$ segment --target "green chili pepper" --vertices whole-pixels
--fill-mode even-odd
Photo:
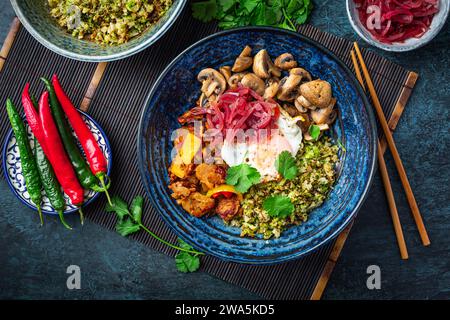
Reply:
[[[50,103],[51,110],[65,149],[74,168],[79,181],[84,188],[99,192],[106,191],[98,185],[99,181],[91,171],[75,142],[74,138],[67,122],[52,85],[49,80],[42,78],[41,79],[45,84],[49,93]]]
[[[64,198],[62,194],[61,188],[57,180],[52,168],[45,155],[42,148],[36,138],[34,140],[34,150],[36,162],[40,177],[46,194],[52,206],[58,213],[61,222],[67,229],[72,230],[72,228],[67,223],[64,218],[63,212],[65,208],[66,204]]]
[[[24,124],[17,110],[10,99],[7,99],[7,113],[14,132],[19,150],[22,170],[28,192],[32,201],[37,207],[40,219],[41,225],[43,225],[43,218],[41,208],[41,204],[42,196],[41,192],[42,186],[37,166],[30,146],[27,132]]]

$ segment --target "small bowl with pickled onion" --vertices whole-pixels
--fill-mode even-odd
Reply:
[[[354,30],[363,40],[372,45],[387,51],[401,52],[414,50],[430,42],[439,32],[445,24],[448,16],[450,4],[449,0],[347,0],[347,11],[350,22]]]

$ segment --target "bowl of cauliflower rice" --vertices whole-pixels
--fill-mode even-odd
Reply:
[[[12,5],[21,22],[32,36],[49,49],[66,57],[78,60],[96,62],[117,60],[128,57],[150,46],[166,32],[177,18],[185,5],[186,0],[51,0],[11,0]]]

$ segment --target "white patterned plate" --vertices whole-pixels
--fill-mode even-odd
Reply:
[[[11,128],[10,131],[7,133],[3,149],[3,167],[6,180],[14,194],[19,200],[32,209],[37,210],[36,205],[31,201],[30,196],[27,190],[20,160],[20,156],[15,136]],[[85,122],[90,129],[99,145],[107,161],[107,174],[110,175],[112,163],[112,151],[108,140],[104,132],[95,120],[85,113],[79,110]],[[54,215],[58,214],[52,207],[44,191],[42,190],[43,197],[41,202],[42,212],[47,214]],[[95,200],[100,194],[91,190],[85,190],[84,196],[85,200],[83,207],[87,206]],[[66,207],[65,214],[75,212],[79,209],[72,204],[68,196],[64,192],[64,197],[66,201]],[[26,126],[31,147],[34,148],[34,140],[32,132],[25,119],[24,123]],[[84,152],[79,145],[81,151],[84,157]],[[76,135],[72,132],[74,136]]]

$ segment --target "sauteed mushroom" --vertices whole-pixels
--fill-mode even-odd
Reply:
[[[302,108],[306,111],[303,112],[307,112],[306,108],[307,109],[309,109],[313,110],[317,108],[311,104],[304,96],[300,95],[296,98],[295,103],[295,105],[300,111]]]
[[[307,108],[303,106],[303,104],[299,102],[299,98],[303,98],[304,99],[302,96],[298,96],[294,103],[294,104],[296,108],[299,112],[304,113],[308,112],[308,109]]]
[[[223,75],[214,69],[210,68],[206,68],[201,71],[200,72],[197,77],[198,81],[202,82],[202,86],[201,90],[209,99],[213,94],[218,95],[226,90],[226,81]]]
[[[308,81],[312,81],[312,78],[310,73],[304,69],[299,67],[295,68],[293,68],[290,70],[290,74],[294,74],[302,76],[302,81],[304,82]]]
[[[336,111],[333,109],[335,104],[336,100],[335,98],[332,98],[330,104],[325,108],[321,108],[311,111],[311,117],[313,121],[317,124],[321,125],[322,124],[328,124],[326,125],[333,123],[336,118]]]
[[[281,73],[281,72],[273,63],[270,58],[270,57],[265,49],[261,49],[255,56],[254,59],[253,68],[253,72],[259,77],[263,79],[266,79],[272,77],[270,76],[280,77]]]
[[[265,82],[253,73],[248,73],[243,76],[243,77],[241,81],[242,85],[243,85],[250,88],[260,95],[263,95],[265,92]]]
[[[297,62],[294,59],[293,55],[289,53],[284,53],[282,54],[276,58],[274,62],[275,66],[283,70],[289,70],[296,67],[297,66]]]
[[[231,67],[229,66],[223,66],[219,68],[220,73],[224,76],[225,80],[228,81],[228,80],[231,76]]]
[[[294,100],[298,93],[299,84],[300,84],[302,77],[297,75],[289,75],[289,76],[282,79],[280,83],[280,87],[278,93],[277,98],[282,101],[290,101]]]
[[[246,73],[244,72],[240,72],[242,73],[236,73],[234,74],[227,80],[228,84],[232,89],[237,87],[238,85],[238,83],[240,83],[242,79],[245,75]]]
[[[252,59],[251,54],[252,48],[247,45],[243,50],[236,60],[231,70],[234,72],[241,72],[251,67],[253,62],[253,57]]]
[[[263,98],[267,100],[268,99],[270,99],[276,96],[277,93],[279,88],[279,79],[277,78],[269,78],[271,79],[267,79],[265,83],[265,89]]]
[[[331,92],[331,85],[327,81],[321,80],[315,80],[302,84],[300,87],[300,92],[302,96],[303,96],[313,105],[320,108],[326,108],[330,103],[332,95]]]

